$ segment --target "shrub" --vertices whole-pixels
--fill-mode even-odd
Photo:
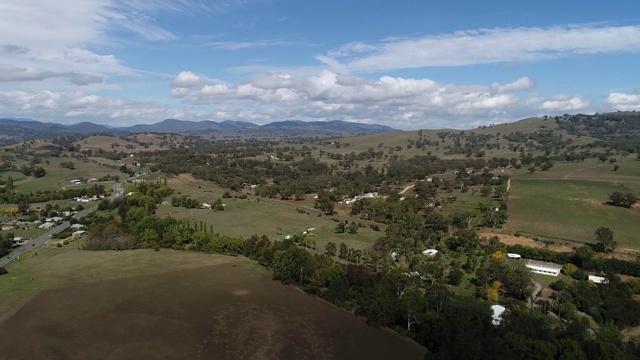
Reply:
[[[587,280],[588,276],[588,274],[584,271],[580,269],[578,269],[570,276],[573,278],[577,280]]]
[[[568,286],[568,285],[565,280],[560,279],[550,284],[550,288],[554,290],[559,291],[566,289]]]
[[[0,267],[0,275],[3,275],[8,273],[8,272],[4,267]]]
[[[562,269],[562,273],[563,273],[568,276],[572,276],[578,269],[579,268],[575,265],[570,263],[566,263],[568,264],[563,265]]]

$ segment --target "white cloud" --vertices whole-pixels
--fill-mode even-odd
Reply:
[[[171,86],[175,88],[184,88],[199,87],[204,85],[207,81],[206,77],[201,76],[194,73],[190,71],[182,71],[177,75],[171,83]]]
[[[542,110],[553,111],[573,111],[582,110],[586,108],[590,105],[590,101],[587,100],[575,95],[559,95],[553,99],[545,101],[538,107]]]
[[[183,99],[186,103],[195,106],[209,106],[222,104],[226,107],[225,114],[235,113],[230,109],[254,109],[271,109],[270,121],[292,118],[303,119],[339,119],[363,122],[378,122],[402,128],[435,127],[429,123],[438,121],[441,126],[452,127],[464,127],[479,119],[485,119],[487,123],[512,120],[525,111],[536,110],[530,106],[522,107],[524,100],[508,92],[531,89],[535,84],[533,80],[525,77],[504,85],[494,84],[490,86],[442,84],[429,79],[413,79],[385,76],[375,80],[343,75],[325,70],[313,75],[299,76],[288,74],[271,74],[252,78],[241,84],[223,84],[207,85],[172,92],[172,96]]]
[[[611,93],[605,101],[605,104],[612,107],[613,109],[623,111],[640,110],[640,94]]]
[[[535,87],[536,85],[535,81],[534,81],[528,77],[522,77],[517,80],[513,82],[503,85],[494,84],[499,92],[503,93],[506,92],[529,90]]]
[[[394,39],[371,44],[361,43],[348,44],[317,57],[319,61],[326,64],[336,71],[368,72],[397,69],[436,66],[459,66],[521,61],[532,61],[559,58],[584,54],[592,54],[618,52],[640,52],[640,26],[599,27],[587,26],[565,26],[567,27],[531,28],[501,28],[460,31],[448,34],[434,35],[408,39]]]
[[[167,118],[183,117],[187,114],[193,114],[180,108],[174,108],[167,105],[149,101],[135,101],[102,97],[81,92],[63,92],[43,91],[34,93],[22,91],[0,91],[0,107],[4,116],[23,118],[33,118],[38,120],[65,123],[76,123],[82,121],[88,121],[117,126],[124,126],[139,123],[151,123],[160,121]]]
[[[205,44],[220,49],[234,50],[252,48],[258,48],[278,46],[283,46],[290,45],[294,44],[294,42],[277,39],[269,39],[265,40],[259,40],[242,42],[224,41],[216,41]]]
[[[23,0],[17,2],[5,1],[0,3],[0,51],[2,70],[0,81],[5,83],[29,81],[31,89],[38,89],[37,82],[56,78],[66,80],[66,87],[83,86],[90,84],[106,84],[109,77],[125,75],[131,76],[138,71],[128,67],[114,55],[104,51],[118,43],[116,33],[132,33],[146,40],[167,40],[175,38],[173,34],[165,30],[155,22],[153,15],[162,12],[186,12],[198,5],[186,0],[160,0],[151,2],[122,0],[59,0],[53,1]],[[48,85],[43,84],[39,89],[46,89]],[[8,85],[0,89],[11,89]]]

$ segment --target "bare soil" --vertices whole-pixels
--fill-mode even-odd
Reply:
[[[479,233],[479,236],[489,238],[496,236],[499,238],[500,242],[504,243],[508,245],[520,245],[527,246],[535,248],[546,248],[545,244],[539,241],[529,238],[522,236],[518,237],[513,235],[501,234],[494,233],[488,232]],[[558,245],[550,244],[547,249],[558,252],[572,252],[574,249],[570,246],[562,245]]]
[[[7,359],[284,359],[422,359],[426,350],[415,343],[387,330],[370,327],[360,318],[301,292],[295,288],[271,280],[268,272],[256,272],[254,263],[224,264],[194,269],[120,279],[44,291],[33,298],[0,327],[0,358]]]

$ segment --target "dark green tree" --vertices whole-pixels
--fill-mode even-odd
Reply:
[[[332,242],[328,242],[325,246],[325,250],[327,255],[330,256],[335,256],[337,249],[337,248],[336,244]]]
[[[595,232],[597,245],[600,251],[605,252],[610,252],[614,250],[618,243],[614,239],[614,235],[613,230],[607,227],[599,227]]]
[[[628,192],[630,193],[624,193],[616,191],[609,195],[610,203],[612,205],[621,207],[630,208],[637,202],[637,197],[634,193]]]

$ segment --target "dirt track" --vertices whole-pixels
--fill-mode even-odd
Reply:
[[[271,280],[269,273],[249,269],[251,263],[227,264],[155,275],[130,278],[46,291],[35,297],[0,327],[0,358],[13,359],[334,359],[421,359],[425,351],[416,344],[387,331],[370,327],[361,319],[290,287]]]

